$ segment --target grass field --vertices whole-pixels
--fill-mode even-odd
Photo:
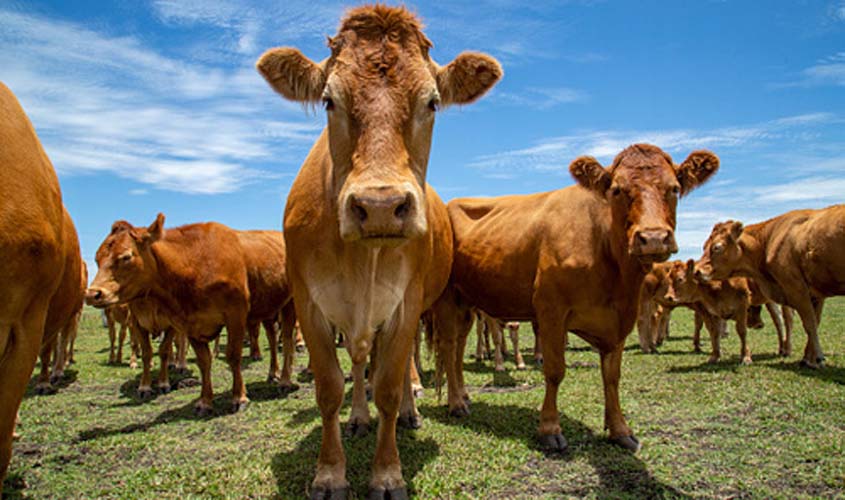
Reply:
[[[707,355],[691,353],[692,316],[688,311],[675,312],[671,325],[672,336],[659,355],[641,355],[631,334],[623,362],[622,405],[629,423],[644,445],[636,456],[608,443],[602,429],[603,403],[598,356],[572,335],[567,361],[570,368],[561,387],[561,425],[571,447],[565,455],[546,456],[535,447],[535,434],[543,390],[542,372],[535,367],[518,372],[509,358],[507,373],[494,373],[491,362],[478,363],[465,357],[467,381],[473,400],[470,417],[460,420],[449,418],[443,403],[437,402],[432,385],[432,360],[425,360],[426,395],[418,403],[425,422],[418,431],[400,430],[399,447],[409,491],[418,498],[790,498],[845,497],[845,300],[834,299],[826,307],[820,336],[827,356],[827,367],[814,372],[797,366],[806,338],[802,329],[795,333],[793,357],[785,360],[776,356],[777,342],[769,317],[765,329],[749,333],[754,362],[752,366],[738,366],[738,341],[734,332],[723,344],[723,362],[708,366]],[[231,378],[224,359],[214,363],[215,416],[196,418],[191,410],[200,390],[184,377],[174,379],[175,391],[144,402],[135,397],[140,370],[107,365],[108,341],[97,311],[86,308],[77,346],[77,359],[57,394],[37,397],[30,389],[21,408],[22,423],[4,493],[11,498],[303,498],[308,492],[319,447],[321,429],[312,383],[300,374],[300,390],[282,398],[266,381],[267,361],[248,363],[244,374],[252,404],[244,413],[228,414]],[[366,438],[345,438],[349,481],[358,498],[365,497],[375,439],[373,431]],[[529,324],[521,330],[526,362],[533,342]],[[348,418],[351,382],[341,420]],[[307,355],[297,356],[297,374],[307,361]],[[345,368],[350,367],[347,354],[339,352]]]

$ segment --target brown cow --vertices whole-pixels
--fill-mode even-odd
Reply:
[[[323,437],[311,498],[336,498],[344,496],[348,486],[338,416],[343,397],[343,375],[337,361],[334,343],[337,331],[343,332],[355,370],[360,372],[377,336],[374,399],[380,415],[377,444],[370,485],[371,498],[406,498],[394,428],[401,408],[412,411],[412,405],[401,405],[410,396],[408,365],[420,316],[433,302],[446,284],[451,263],[451,233],[445,207],[425,179],[435,113],[439,106],[470,103],[484,94],[503,74],[498,62],[484,54],[464,53],[446,67],[440,67],[428,56],[431,44],[422,32],[420,21],[406,9],[377,5],[351,9],[342,21],[338,34],[329,40],[331,56],[318,65],[293,48],[274,48],[262,55],[256,66],[273,89],[288,99],[306,103],[322,102],[328,114],[328,124],[306,159],[288,197],[284,220],[289,272],[297,314],[312,360],[317,398],[323,421]]]
[[[60,188],[55,172],[30,122],[14,95],[4,84],[0,83],[0,280],[3,298],[0,302],[0,369],[0,485],[2,485],[11,458],[13,434],[18,410],[39,353],[51,300],[62,281],[66,258],[65,220]]]
[[[286,270],[285,240],[281,231],[237,231],[246,261],[250,296],[250,307],[247,324],[252,352],[260,358],[258,334],[261,325],[263,324],[269,343],[270,357],[269,381],[277,382],[282,390],[286,392],[298,388],[291,380],[294,358],[294,326],[296,322],[296,316]],[[281,335],[283,354],[283,368],[280,373],[278,361],[278,343],[279,337],[275,324],[281,312]]]
[[[543,447],[561,451],[568,445],[561,433],[557,403],[558,388],[565,371],[566,332],[571,330],[600,351],[605,400],[605,424],[612,440],[634,451],[640,447],[623,417],[617,394],[624,343],[637,318],[640,287],[653,262],[665,261],[677,248],[674,238],[676,204],[679,198],[707,180],[718,168],[718,157],[707,151],[695,151],[680,165],[675,165],[669,155],[653,145],[632,145],[617,155],[610,168],[604,168],[592,157],[577,158],[569,168],[578,185],[551,192],[493,198],[452,200],[448,207],[455,237],[455,256],[449,287],[435,307],[437,348],[444,360],[449,386],[449,410],[454,416],[468,413],[462,374],[462,354],[470,319],[469,306],[476,306],[496,317],[508,320],[538,320],[547,389],[540,417],[540,442]]]
[[[704,247],[704,254],[696,264],[696,275],[705,280],[742,276],[753,278],[766,297],[795,309],[800,316],[808,337],[802,364],[816,369],[824,359],[818,336],[818,327],[825,298],[845,294],[845,259],[841,253],[845,245],[845,205],[835,205],[823,209],[792,211],[764,222],[743,227],[741,222],[731,221],[716,224]]]
[[[202,415],[211,413],[213,394],[211,380],[211,354],[208,343],[216,337],[225,325],[228,335],[227,358],[233,375],[232,408],[236,412],[245,407],[248,401],[241,373],[241,347],[245,333],[249,302],[249,294],[245,258],[236,232],[222,224],[214,223],[191,224],[165,230],[163,213],[148,227],[134,227],[124,221],[117,221],[97,252],[98,273],[85,295],[89,304],[100,308],[119,303],[129,303],[134,318],[143,325],[145,315],[136,309],[134,300],[142,298],[153,305],[151,316],[166,319],[165,337],[161,344],[170,344],[174,328],[185,334],[193,347],[202,376],[202,391],[195,410]],[[149,352],[149,336],[141,347],[145,355]],[[165,367],[167,357],[162,357],[162,363]]]
[[[514,361],[518,370],[522,370],[526,367],[519,348],[519,322],[504,322],[492,317],[481,311],[477,311],[476,331],[477,337],[476,358],[482,360],[491,355],[495,362],[495,371],[505,371],[504,359],[507,355],[507,348],[504,336],[504,329],[507,328],[513,346],[514,356]],[[493,348],[490,347],[490,336],[493,340]]]
[[[122,364],[122,351],[127,331],[129,329],[130,347],[130,368],[137,368],[137,358],[140,354],[140,346],[133,331],[129,328],[131,319],[131,315],[128,304],[110,306],[104,309],[106,320],[106,324],[109,331],[110,349],[109,356],[109,364]],[[119,335],[116,335],[116,324],[120,325]],[[117,349],[115,351],[115,345],[117,345]]]
[[[77,335],[82,313],[84,302],[84,296],[88,281],[88,273],[87,264],[82,259],[80,254],[81,270],[81,275],[78,282],[78,291],[76,298],[78,304],[78,308],[66,325],[61,331],[56,342],[53,369],[50,382],[54,383],[60,380],[64,377],[64,369],[70,364],[74,363],[74,346]]]
[[[654,264],[644,279],[640,294],[640,305],[637,322],[639,342],[642,352],[647,353],[655,353],[657,348],[668,335],[668,320],[673,306],[662,302],[668,286],[668,281],[667,277],[675,261]]]

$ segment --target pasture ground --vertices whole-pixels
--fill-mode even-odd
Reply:
[[[472,397],[471,416],[462,420],[449,418],[432,388],[432,359],[424,360],[426,392],[418,404],[425,421],[419,431],[400,430],[399,447],[411,495],[420,498],[790,498],[845,497],[845,298],[827,302],[820,336],[827,356],[827,367],[814,372],[797,366],[806,338],[802,328],[794,335],[794,353],[788,360],[776,357],[777,343],[770,319],[764,314],[766,329],[749,333],[754,365],[738,366],[738,341],[734,332],[723,344],[723,362],[708,366],[707,355],[691,351],[692,314],[681,310],[672,315],[671,337],[658,355],[640,355],[633,333],[623,360],[622,407],[643,448],[636,456],[608,443],[603,429],[603,401],[598,356],[572,335],[567,355],[568,370],[559,396],[562,428],[571,448],[564,455],[546,456],[534,446],[538,414],[543,395],[543,373],[530,363],[527,371],[516,371],[509,357],[505,373],[494,373],[491,362],[476,363],[469,355],[475,348],[472,334],[465,358],[467,380]],[[185,376],[175,377],[176,390],[144,402],[135,397],[140,370],[107,365],[108,340],[97,311],[86,308],[77,345],[77,364],[71,366],[57,395],[37,396],[30,389],[22,405],[20,433],[3,493],[11,498],[303,498],[307,494],[319,448],[321,427],[312,382],[300,374],[300,390],[281,398],[266,380],[267,360],[246,364],[244,374],[252,404],[243,414],[228,414],[231,376],[223,358],[214,361],[215,416],[195,418],[192,408],[200,390]],[[350,483],[358,498],[365,497],[375,439],[374,431],[365,438],[345,438]],[[524,357],[530,362],[533,337],[527,324],[520,330]],[[348,419],[351,383],[347,383],[347,399],[341,421]],[[307,364],[307,354],[297,355],[297,373]],[[344,369],[349,367],[348,355],[339,350]],[[191,378],[199,375],[193,364]]]

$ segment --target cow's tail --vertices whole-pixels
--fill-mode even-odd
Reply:
[[[434,312],[430,310],[424,313],[421,318],[425,329],[425,340],[429,360],[434,356],[435,365],[434,382],[438,403],[440,402],[442,394],[442,390],[444,371],[444,363],[438,347],[438,342],[437,333],[435,327]]]

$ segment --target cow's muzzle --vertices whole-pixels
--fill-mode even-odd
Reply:
[[[359,240],[380,245],[394,245],[399,244],[421,232],[420,227],[425,228],[425,218],[421,213],[418,198],[413,191],[389,186],[361,189],[347,194],[341,215],[341,237],[347,241]]]
[[[108,293],[106,290],[98,287],[89,287],[85,293],[85,300],[86,304],[99,308],[103,308],[117,303],[117,297],[113,294]]]
[[[674,253],[678,251],[678,247],[674,236],[674,232],[670,229],[659,228],[655,229],[645,229],[635,231],[630,242],[630,254],[646,262],[660,262],[665,261]]]

